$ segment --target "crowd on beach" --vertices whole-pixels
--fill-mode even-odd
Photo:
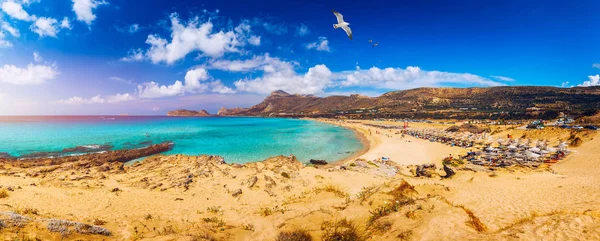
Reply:
[[[538,166],[543,163],[555,163],[567,156],[570,152],[566,142],[562,142],[555,146],[549,145],[548,141],[539,140],[533,141],[530,139],[516,139],[509,135],[505,138],[495,138],[487,133],[454,132],[433,128],[405,128],[400,126],[367,124],[365,125],[369,126],[384,129],[396,130],[394,134],[401,135],[402,140],[406,135],[418,138],[444,144],[455,147],[462,147],[470,150],[466,154],[455,157],[450,156],[446,158],[483,166],[495,166],[502,167],[514,165]],[[391,138],[390,134],[381,132],[376,129],[375,133],[385,135]]]
[[[529,139],[515,139],[508,135],[506,139],[488,136],[485,133],[477,134],[465,132],[461,133],[448,132],[440,129],[409,129],[402,129],[400,132],[414,137],[444,144],[471,149],[466,155],[457,157],[459,160],[466,161],[476,165],[495,166],[505,167],[517,164],[524,165],[537,166],[542,163],[556,163],[570,153],[565,142],[561,142],[558,146],[554,147],[550,146],[547,140],[545,141],[540,140],[532,141]]]

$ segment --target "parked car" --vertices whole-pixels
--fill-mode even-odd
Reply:
[[[595,126],[589,125],[587,125],[582,128],[593,130],[597,130],[599,129]]]
[[[566,129],[570,129],[573,127],[566,125],[562,125],[558,127]]]
[[[583,129],[583,127],[581,126],[574,126],[571,128],[576,129]]]

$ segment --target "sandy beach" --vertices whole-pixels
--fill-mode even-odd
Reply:
[[[600,140],[595,132],[576,133],[584,140],[580,147],[571,147],[573,153],[558,163],[534,168],[516,166],[505,168],[474,168],[456,167],[456,176],[443,179],[442,161],[447,155],[460,156],[470,150],[407,136],[403,138],[394,131],[364,125],[369,124],[403,125],[392,122],[319,120],[353,129],[368,143],[367,148],[355,157],[324,167],[303,165],[293,157],[286,156],[274,157],[261,162],[243,164],[226,164],[217,156],[156,155],[130,166],[98,166],[87,160],[25,168],[0,162],[0,240],[276,240],[286,233],[304,233],[316,240],[333,240],[341,234],[357,234],[353,240],[600,240],[600,157]],[[554,144],[569,137],[572,131],[555,128],[540,130],[525,130],[494,126],[495,136],[513,135],[547,139]],[[436,166],[433,177],[414,177],[415,166],[433,162]],[[411,127],[448,128],[448,124],[410,123]],[[389,158],[390,162],[380,162],[381,157]]]

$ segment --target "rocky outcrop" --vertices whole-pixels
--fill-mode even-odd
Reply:
[[[8,157],[0,158],[0,165],[9,164],[14,167],[19,167],[23,168],[39,166],[51,166],[60,165],[64,163],[77,163],[73,164],[83,168],[84,167],[101,166],[107,163],[120,163],[121,169],[123,163],[136,159],[164,152],[172,149],[174,143],[166,142],[165,143],[157,144],[142,148],[125,150],[118,150],[74,156],[66,156],[47,158],[43,157],[39,158],[22,158]],[[108,169],[112,169],[109,166]]]
[[[446,175],[445,174],[444,178],[449,178],[455,175],[455,171],[450,167],[446,165],[443,165],[443,170],[445,171]]]
[[[323,160],[319,160],[311,159],[309,162],[314,165],[326,165],[328,164],[327,161]]]
[[[436,168],[435,164],[429,163],[426,164],[418,165],[416,169],[416,177],[432,177],[435,173],[435,168]]]
[[[224,107],[222,107],[218,110],[217,115],[222,116],[240,115],[248,109],[244,108],[234,108],[228,109]]]
[[[205,110],[195,111],[183,109],[179,109],[179,110],[170,111],[166,114],[169,116],[210,116],[210,114]]]

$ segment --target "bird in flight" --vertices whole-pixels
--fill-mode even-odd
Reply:
[[[373,44],[372,47],[374,47],[378,46],[379,42],[377,42]],[[373,40],[368,40],[369,43],[373,43]]]
[[[344,30],[350,39],[351,41],[352,39],[352,32],[349,26],[351,24],[346,22],[345,22],[343,18],[343,15],[338,12],[334,10],[332,10],[333,14],[336,16],[338,24],[333,24],[334,29],[341,28]]]

